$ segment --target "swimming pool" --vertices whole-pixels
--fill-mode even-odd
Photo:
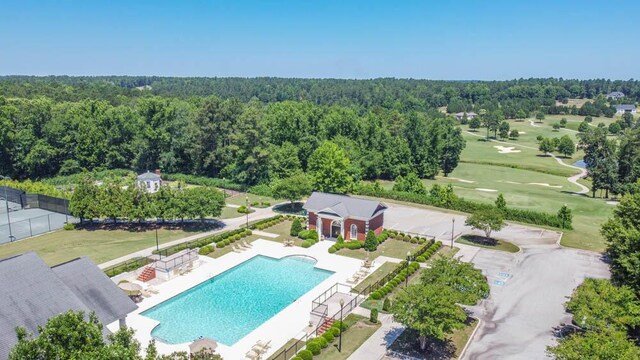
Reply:
[[[315,260],[301,256],[292,256],[279,259],[258,255],[229,270],[143,312],[142,315],[160,321],[159,325],[154,328],[152,335],[159,340],[171,344],[190,342],[201,336],[211,338],[225,345],[232,345],[333,274],[333,272],[315,268]]]

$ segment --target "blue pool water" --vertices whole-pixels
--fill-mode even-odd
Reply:
[[[143,315],[161,322],[152,332],[153,336],[161,341],[171,344],[190,342],[201,336],[211,338],[225,345],[232,345],[334,273],[315,268],[315,260],[298,256],[276,259],[264,256],[257,256],[229,270],[142,313]]]

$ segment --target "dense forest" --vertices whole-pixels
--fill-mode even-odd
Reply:
[[[346,176],[352,179],[391,179],[413,173],[424,178],[452,172],[465,145],[455,119],[441,112],[445,106],[449,112],[474,111],[481,113],[484,127],[496,127],[503,119],[527,117],[534,113],[612,116],[612,108],[603,95],[611,91],[623,91],[628,97],[619,101],[635,103],[640,97],[640,81],[529,79],[483,82],[439,81],[400,79],[348,80],[329,79],[233,78],[94,77],[46,77],[0,76],[0,173],[17,179],[36,178],[74,174],[85,170],[128,169],[139,171],[159,169],[165,172],[190,174],[221,178],[245,185],[268,183],[300,170],[307,171],[311,154],[325,142],[334,143],[349,160]],[[579,108],[565,106],[567,98],[594,99]]]

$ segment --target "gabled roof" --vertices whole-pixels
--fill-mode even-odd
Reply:
[[[148,171],[144,173],[137,176],[137,180],[142,181],[160,181],[161,179],[161,177],[153,172]]]
[[[89,312],[93,310],[105,325],[138,308],[128,297],[87,258],[81,258],[50,268],[34,251],[19,255],[0,260],[0,287],[2,295],[0,297],[0,359],[6,359],[11,349],[17,342],[15,327],[20,326],[25,327],[28,332],[36,334],[39,326],[45,325],[49,318],[70,310]]]
[[[619,91],[615,91],[613,92],[612,92],[608,94],[607,93],[607,97],[624,97],[624,93],[623,93]]]
[[[303,207],[306,211],[336,215],[343,218],[352,218],[369,219],[375,216],[380,212],[386,210],[387,206],[383,203],[379,201],[355,198],[345,195],[317,192],[313,192]]]
[[[473,112],[468,112],[467,111],[466,116],[477,116],[477,114]],[[459,112],[455,114],[455,115],[460,117],[465,115],[465,112]]]
[[[630,110],[634,110],[636,109],[635,105],[629,104],[624,104],[622,105],[617,105],[614,107],[618,110],[622,110],[626,111]]]

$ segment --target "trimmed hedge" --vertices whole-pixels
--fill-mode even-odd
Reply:
[[[441,199],[432,195],[433,191],[427,194],[421,194],[388,190],[383,189],[380,184],[360,184],[354,191],[355,194],[389,199],[409,202],[426,205],[450,209],[467,213],[472,213],[481,210],[487,210],[496,209],[495,205],[491,204],[472,201],[454,195],[445,199]],[[506,220],[517,221],[537,225],[544,225],[559,228],[563,228],[563,221],[556,214],[552,214],[528,210],[511,208],[506,208],[501,210]],[[571,223],[564,222],[564,228],[568,229],[572,229]]]
[[[307,350],[303,350],[299,352],[297,356],[298,356],[303,360],[312,360],[313,358],[313,354],[311,351]]]
[[[407,271],[402,271],[389,281],[381,288],[372,292],[369,297],[370,299],[375,300],[380,300],[394,290],[400,283],[404,282],[407,277],[415,273],[419,269],[420,265],[416,262],[413,262],[408,265]],[[400,263],[399,267],[405,267],[406,261]]]

